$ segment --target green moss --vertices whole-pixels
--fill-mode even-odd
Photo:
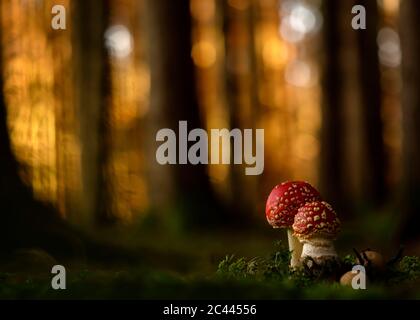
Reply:
[[[405,256],[401,261],[399,266],[401,271],[407,280],[418,280],[420,277],[420,258],[416,256]]]
[[[51,289],[51,276],[37,273],[18,273],[6,272],[0,273],[0,299],[174,299],[185,299],[189,298],[202,299],[368,299],[420,298],[420,257],[406,257],[388,268],[378,281],[368,281],[367,290],[356,290],[340,285],[337,278],[333,279],[306,272],[306,270],[291,270],[289,266],[290,254],[287,248],[277,243],[273,253],[262,256],[246,258],[240,255],[229,255],[213,263],[213,268],[209,271],[198,264],[192,265],[194,272],[177,272],[173,269],[156,266],[121,265],[114,268],[95,265],[84,266],[79,269],[68,268],[67,277],[67,289],[62,291]],[[349,270],[355,262],[353,255],[347,255],[341,259],[339,275]]]
[[[314,299],[329,298],[373,299],[394,297],[398,298],[419,296],[418,287],[412,285],[413,281],[420,281],[420,258],[415,256],[407,256],[402,258],[399,264],[390,265],[384,270],[367,270],[369,290],[354,290],[339,284],[340,276],[350,269],[356,262],[356,257],[349,255],[325,265],[309,270],[305,268],[295,270],[289,269],[290,253],[286,248],[278,248],[270,257],[255,257],[248,260],[243,257],[228,256],[220,262],[217,273],[225,278],[240,280],[245,279],[251,279],[265,283],[272,283],[289,292],[293,292],[293,288],[300,290],[297,297]]]

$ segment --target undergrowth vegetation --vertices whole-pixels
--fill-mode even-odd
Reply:
[[[52,290],[51,285],[51,275],[47,274],[16,273],[0,272],[0,298],[5,299],[121,299],[207,299],[380,299],[409,298],[420,299],[420,257],[406,255],[374,281],[368,281],[366,290],[354,290],[348,286],[344,286],[339,283],[339,276],[332,278],[319,273],[312,273],[305,270],[290,270],[289,265],[290,254],[287,249],[277,244],[273,253],[265,257],[244,257],[228,255],[219,262],[217,269],[210,273],[181,274],[157,268],[128,266],[115,269],[95,267],[68,271],[66,290]],[[338,274],[349,271],[356,262],[354,255],[347,255],[342,258]]]

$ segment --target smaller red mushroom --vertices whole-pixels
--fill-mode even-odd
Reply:
[[[317,264],[323,264],[326,260],[338,258],[334,247],[333,242],[340,229],[340,222],[336,214],[331,205],[324,201],[316,201],[314,202],[308,203],[299,209],[295,217],[293,226],[294,234],[300,241],[303,245],[301,260],[303,260],[307,257],[312,258]]]
[[[297,213],[299,208],[308,202],[316,201],[321,199],[319,192],[307,182],[299,181],[288,181],[275,186],[268,197],[266,204],[266,217],[269,224],[274,228],[287,228],[288,234],[289,249],[292,253],[291,262],[291,267],[295,267],[298,266],[302,249],[302,245],[293,235],[292,227],[296,213]]]

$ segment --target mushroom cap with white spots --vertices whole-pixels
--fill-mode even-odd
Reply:
[[[321,200],[321,196],[317,190],[307,182],[299,181],[287,181],[275,186],[268,197],[266,204],[266,217],[269,224],[275,228],[291,227],[293,224],[295,216],[299,208],[308,202],[319,201]]]
[[[302,207],[300,208],[294,218],[293,228],[295,236],[300,239],[309,239],[315,236],[334,239],[339,231],[340,229],[340,221],[331,205],[324,201],[317,201],[313,202],[307,203]]]

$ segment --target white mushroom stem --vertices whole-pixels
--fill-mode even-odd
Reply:
[[[326,260],[336,258],[337,256],[332,240],[320,237],[315,237],[313,238],[301,240],[303,247],[301,256],[302,260],[306,257],[311,257],[314,261],[318,263],[322,263]]]
[[[293,234],[293,230],[289,228],[287,230],[288,239],[289,251],[291,251],[291,256],[290,267],[295,268],[300,265],[300,259],[302,252],[302,244]]]

